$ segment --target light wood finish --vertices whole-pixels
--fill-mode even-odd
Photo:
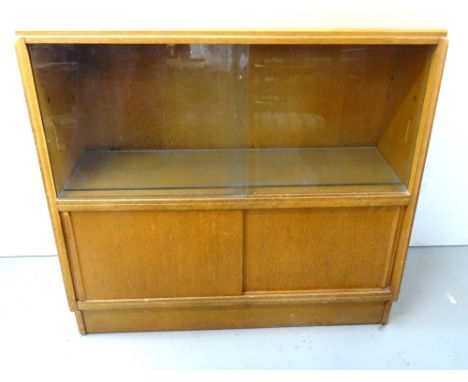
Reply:
[[[283,193],[288,192],[288,188],[309,186],[374,185],[397,185],[401,183],[399,179],[376,148],[285,149],[215,150],[148,150],[126,151],[85,151],[64,187],[64,192],[83,191],[94,191],[95,195],[106,195],[106,191],[141,190],[158,189],[163,194],[175,190],[182,190],[186,194],[190,194],[192,190],[205,190],[209,194],[212,189],[227,189],[226,193],[241,194],[246,193],[243,188],[284,187]]]
[[[112,44],[151,44],[158,43],[173,44],[196,43],[218,43],[271,44],[362,44],[369,45],[392,44],[437,44],[439,40],[447,35],[446,30],[436,29],[413,30],[405,29],[340,29],[278,30],[267,30],[259,31],[237,30],[211,31],[202,30],[196,31],[16,31],[17,35],[23,37],[27,43],[57,43],[78,44],[89,43]]]
[[[67,250],[71,273],[73,276],[74,285],[75,285],[76,296],[78,300],[82,300],[86,298],[83,279],[81,273],[80,257],[79,257],[74,230],[71,218],[71,214],[68,212],[62,212],[61,217],[63,230],[66,240]]]
[[[79,259],[80,274],[74,273],[74,280],[82,279],[84,294],[83,299],[124,299],[139,298],[238,295],[242,293],[242,213],[238,211],[192,211],[174,212],[170,211],[150,212],[75,212],[70,214],[74,237],[67,236],[67,241],[76,243],[76,254]]]
[[[300,290],[362,288],[382,288],[388,286],[389,267],[393,262],[395,236],[400,216],[398,208],[390,207],[379,208],[347,208],[332,209],[256,210],[247,211],[245,217],[244,291]]]
[[[226,196],[226,190],[221,189],[222,196],[214,194],[207,196],[205,190],[203,198],[192,195],[187,195],[167,197],[153,191],[142,194],[142,190],[130,191],[106,191],[107,198],[97,198],[95,192],[62,192],[63,199],[57,200],[57,205],[60,211],[99,211],[118,210],[122,211],[139,210],[191,210],[234,209],[291,208],[353,207],[374,206],[406,206],[411,196],[404,186],[325,186],[323,187],[314,187],[311,194],[311,187],[298,187],[294,189],[289,189],[290,193],[280,194],[281,189],[277,188],[265,189],[258,189],[257,194],[250,193],[248,198],[243,195]]]
[[[87,333],[86,327],[84,322],[83,313],[80,309],[79,311],[74,312],[80,334],[84,335],[85,334]]]
[[[390,314],[392,306],[392,302],[391,301],[387,301],[384,310],[382,320],[382,324],[387,324],[389,319]]]
[[[309,291],[283,292],[249,292],[239,296],[201,297],[169,298],[137,299],[99,300],[92,300],[78,301],[78,308],[84,310],[123,309],[163,309],[215,307],[238,306],[264,305],[287,304],[314,303],[366,302],[377,301],[386,301],[390,300],[392,295],[390,289],[385,288],[381,289],[330,290],[307,292]]]
[[[389,106],[385,113],[384,118],[386,128],[378,141],[378,147],[399,176],[403,183],[407,185],[409,180],[414,154],[416,139],[420,125],[421,110],[424,100],[430,60],[435,48],[419,47],[404,47],[397,52],[397,62],[404,62],[404,65],[395,65],[392,76],[400,81],[392,81],[389,89],[387,102]]]
[[[108,310],[95,310],[83,312],[87,333],[125,331],[171,330],[192,329],[214,329],[283,326],[326,325],[337,324],[360,324],[381,323],[385,302],[355,302],[352,303],[298,304],[278,304],[267,306],[243,306],[224,308],[211,308],[155,310],[146,309]]]
[[[55,186],[50,163],[50,159],[47,147],[41,116],[33,75],[31,64],[26,44],[23,38],[19,38],[16,43],[16,50],[24,91],[26,98],[30,120],[32,127],[44,186],[56,244],[69,307],[73,311],[77,311],[76,300],[76,296],[70,270],[65,244],[64,236],[56,203],[55,192]]]
[[[415,145],[414,156],[415,160],[413,162],[408,186],[411,192],[411,196],[410,203],[407,208],[401,224],[401,228],[392,276],[391,284],[394,294],[394,300],[396,301],[399,295],[403,273],[405,263],[419,194],[432,128],[433,121],[439,93],[443,72],[448,45],[447,39],[441,39],[435,50],[431,60],[423,107],[422,106],[420,125]]]
[[[18,32],[17,52],[70,309],[74,311],[80,332],[222,328],[348,323],[387,323],[392,301],[398,298],[447,47],[446,32],[437,30],[312,30],[308,31],[131,32]],[[99,197],[84,194],[62,195],[69,199],[57,199],[55,189],[60,190],[83,148],[123,149],[112,142],[98,136],[111,116],[110,108],[103,116],[92,109],[92,98],[100,92],[92,89],[92,78],[98,86],[115,84],[121,74],[131,112],[122,132],[140,149],[276,147],[284,139],[286,146],[352,146],[359,145],[377,146],[404,185],[317,186],[313,189],[297,187],[297,192],[282,193],[280,186],[244,195],[195,195],[115,194]],[[209,76],[200,82],[183,73],[182,78],[197,87],[208,81],[205,95],[200,89],[203,100],[227,94],[243,118],[235,118],[223,99],[214,101],[221,114],[211,108],[213,115],[222,128],[205,137],[203,125],[192,125],[195,135],[183,130],[155,135],[155,115],[144,121],[149,108],[137,108],[157,88],[154,79],[135,74],[134,88],[123,65],[103,65],[95,74],[79,52],[92,50],[87,44],[252,44],[252,58],[273,57],[283,44],[282,54],[292,60],[323,57],[363,60],[368,52],[368,73],[363,78],[352,62],[344,61],[323,79],[312,71],[302,71],[305,80],[295,82],[301,95],[308,82],[337,80],[333,90],[324,85],[321,89],[337,95],[342,108],[325,102],[313,92],[306,112],[327,116],[329,124],[324,136],[312,128],[307,136],[301,119],[285,118],[286,125],[270,126],[254,113],[265,112],[265,105],[255,109],[241,102],[247,91],[259,98],[272,88],[240,86],[236,79],[245,74],[242,70],[218,79],[221,89],[211,87]],[[49,43],[49,53],[61,48],[55,44],[74,43],[61,73],[33,73],[27,44]],[[160,98],[160,107],[172,107],[166,128],[183,116],[183,102]],[[135,73],[151,61],[148,47],[140,46]],[[288,68],[283,71],[277,89],[287,92],[286,83],[295,81]],[[292,103],[286,111],[299,115],[304,104],[290,92]],[[353,75],[361,79],[375,96],[356,91]],[[164,79],[170,88],[179,81],[170,72]],[[259,81],[268,78],[258,66],[253,72]],[[137,125],[148,127],[138,136],[129,133]],[[154,87],[140,97],[146,79]],[[48,138],[55,128],[60,130],[54,143]],[[123,110],[112,99],[115,114]],[[339,86],[353,88],[351,97]],[[56,62],[40,56],[39,63]],[[239,63],[246,47],[239,47]],[[309,44],[334,46],[294,47]],[[68,89],[62,100],[57,96]],[[274,64],[267,73],[274,75]]]

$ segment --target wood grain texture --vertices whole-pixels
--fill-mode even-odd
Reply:
[[[405,63],[395,59],[399,51],[405,48],[398,46],[313,45],[251,45],[249,49],[248,116],[249,127],[248,144],[252,147],[285,147],[371,146],[375,144],[386,125],[382,118],[386,109],[387,94],[395,67]],[[412,51],[406,49],[408,56],[412,57]],[[396,82],[400,83],[401,79],[397,77]]]
[[[215,308],[156,310],[118,310],[84,311],[83,315],[86,327],[88,333],[127,331],[206,329],[216,329],[283,326],[327,325],[338,324],[360,324],[381,323],[385,302],[368,302],[363,303],[292,304],[269,306],[248,306],[219,309]]]
[[[197,296],[238,295],[242,293],[242,216],[240,211],[196,211],[168,212],[76,212],[71,215],[84,290],[84,299],[114,299]]]
[[[394,79],[389,87],[387,101],[388,106],[383,118],[385,127],[378,141],[378,147],[384,156],[391,165],[404,184],[408,185],[413,160],[417,134],[420,127],[421,111],[424,100],[429,67],[434,48],[420,47],[404,47],[397,52],[397,62],[392,73]]]
[[[244,81],[238,80],[242,73],[239,63],[247,48],[239,45],[195,45],[191,44],[169,45],[160,44],[148,45],[71,45],[80,51],[80,92],[87,95],[80,106],[82,121],[80,128],[86,132],[86,148],[97,149],[219,148],[236,147],[242,143],[238,135],[244,133],[238,128],[236,106],[243,101],[240,96]],[[51,48],[60,51],[63,45],[56,45]]]
[[[245,216],[244,291],[265,291],[331,289],[362,288],[377,288],[387,286],[390,267],[393,261],[395,238],[399,220],[399,209],[390,207],[375,208],[306,209],[300,210],[263,210],[247,211]]]

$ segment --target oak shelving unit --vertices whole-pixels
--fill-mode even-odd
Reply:
[[[319,30],[315,31],[137,32],[18,32],[17,51],[70,308],[75,313],[81,333],[89,332],[359,323],[387,323],[392,302],[397,301],[447,48],[446,32],[437,30]]]

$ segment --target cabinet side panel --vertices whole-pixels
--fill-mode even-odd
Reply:
[[[18,39],[16,45],[16,51],[29,113],[32,128],[43,181],[56,244],[68,303],[69,307],[72,311],[76,311],[76,296],[70,269],[60,218],[56,203],[54,179],[52,174],[51,163],[47,147],[38,100],[30,58],[24,39]]]
[[[108,299],[129,299],[136,298],[238,295],[242,293],[242,211],[224,211],[142,212],[83,212],[71,213],[77,251],[86,298],[91,300]]]
[[[382,288],[388,285],[388,275],[393,259],[395,239],[400,216],[398,207],[377,207],[373,208],[336,208],[289,210],[263,210],[249,211],[246,217],[246,242],[244,291],[336,289],[359,288]]]
[[[378,147],[404,184],[408,185],[409,178],[414,157],[416,140],[421,120],[421,111],[424,100],[429,68],[434,47],[416,46],[414,47],[403,47],[398,50],[394,58],[392,72],[392,81],[388,91],[387,101],[385,106],[386,110],[383,121],[384,130],[378,142]]]
[[[394,300],[398,299],[404,267],[415,214],[423,172],[425,164],[435,111],[443,73],[448,45],[447,39],[441,39],[432,57],[431,61],[423,107],[422,107],[420,127],[416,140],[414,158],[411,171],[408,188],[411,193],[411,198],[402,220],[401,232],[396,253],[394,266],[391,284],[394,295]]]
[[[80,45],[59,45],[40,44],[29,46],[35,85],[37,90],[38,99],[41,111],[41,117],[57,193],[61,192],[67,178],[71,172],[84,148],[86,138],[83,131],[79,126],[83,118],[81,114],[80,106],[86,95],[80,91],[80,64],[79,60],[81,50]]]

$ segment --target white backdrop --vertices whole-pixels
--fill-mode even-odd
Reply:
[[[0,215],[0,256],[49,255],[56,253],[30,127],[14,51],[14,31],[23,29],[54,30],[128,30],[245,28],[249,29],[276,28],[364,27],[425,26],[443,27],[449,30],[449,52],[434,127],[411,245],[468,245],[468,129],[466,115],[467,70],[468,66],[466,20],[463,1],[449,0],[336,1],[329,0],[322,3],[313,1],[251,1],[210,2],[201,0],[160,2],[152,1],[95,1],[83,0],[76,2],[43,0],[29,1],[4,1],[0,2],[0,99],[2,146],[0,150],[0,200],[2,204]]]

